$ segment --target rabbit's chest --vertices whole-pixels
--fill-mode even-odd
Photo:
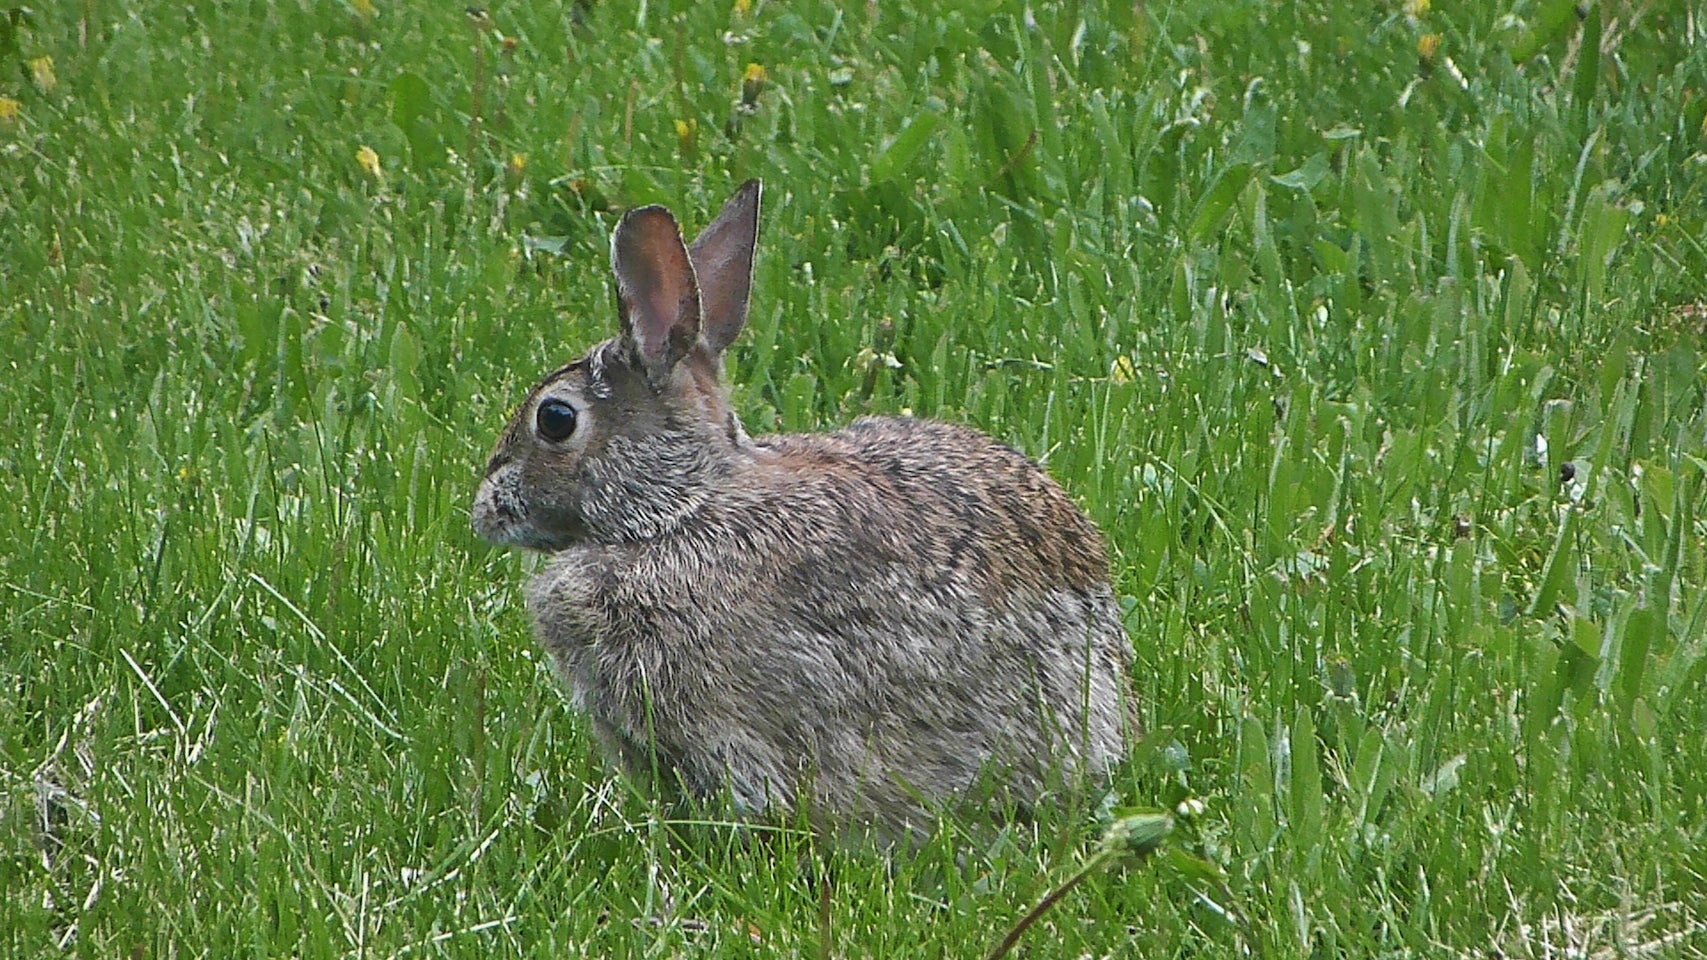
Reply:
[[[728,631],[722,594],[715,585],[716,575],[696,558],[659,550],[641,551],[602,548],[566,551],[557,555],[528,585],[526,600],[538,636],[553,656],[589,670],[602,663],[607,670],[618,669],[623,661],[668,657],[673,660],[717,642],[716,638]]]
[[[614,557],[603,551],[560,553],[530,584],[526,596],[537,636],[581,708],[622,736],[650,735],[662,745],[686,743],[708,718],[727,714],[733,690],[748,686],[737,681],[765,672],[755,658],[763,640],[731,630],[727,618],[716,613],[680,562],[634,563],[632,555]]]

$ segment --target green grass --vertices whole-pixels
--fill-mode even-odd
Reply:
[[[612,327],[606,238],[622,206],[663,200],[697,227],[741,178],[768,185],[752,327],[731,354],[738,403],[752,430],[824,428],[865,412],[909,411],[971,422],[1040,457],[1107,531],[1134,644],[1147,735],[1119,786],[1123,804],[1204,803],[1155,862],[1090,878],[1025,935],[1022,956],[1707,956],[1707,146],[1707,46],[1686,4],[1492,4],[1174,3],[1038,6],[967,2],[912,16],[889,4],[504,4],[479,26],[457,5],[320,1],[143,3],[49,2],[1,33],[0,232],[0,953],[9,956],[978,956],[1095,846],[1098,827],[1065,820],[997,844],[953,830],[893,865],[838,853],[822,886],[795,836],[748,846],[715,829],[672,835],[647,799],[609,777],[529,638],[519,598],[528,563],[475,542],[466,511],[487,446],[533,379]],[[751,110],[736,110],[748,62],[768,74]]]

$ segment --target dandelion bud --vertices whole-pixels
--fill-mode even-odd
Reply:
[[[742,105],[749,109],[756,108],[758,99],[767,84],[767,76],[765,68],[759,63],[750,63],[746,66],[743,76],[741,97]]]

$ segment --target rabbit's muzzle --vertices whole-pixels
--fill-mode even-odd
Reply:
[[[515,463],[499,465],[483,479],[478,489],[471,512],[471,523],[476,534],[489,543],[546,550],[547,546],[536,541],[543,539],[543,532],[528,522],[528,507],[519,492],[520,471]]]

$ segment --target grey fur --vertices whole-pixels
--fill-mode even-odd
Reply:
[[[612,248],[667,251],[660,263],[618,265],[620,270],[698,292],[700,303],[683,303],[677,324],[646,359],[628,331],[551,375],[524,401],[496,446],[474,504],[473,525],[485,539],[554,553],[526,591],[535,628],[607,752],[631,773],[656,770],[695,797],[729,797],[745,816],[785,816],[802,809],[831,830],[866,825],[892,840],[924,830],[935,806],[956,799],[993,772],[1020,803],[1036,802],[1059,778],[1102,780],[1134,731],[1129,694],[1130,650],[1113,600],[1102,542],[1089,520],[1033,461],[979,433],[951,424],[903,418],[864,418],[835,433],[748,437],[730,408],[721,376],[721,349],[745,320],[759,193],[754,181],[742,188],[692,248],[691,277],[667,276],[682,241],[672,218],[653,207],[623,218]],[[554,444],[534,428],[537,407],[549,397],[569,403],[579,413],[573,435]]]

